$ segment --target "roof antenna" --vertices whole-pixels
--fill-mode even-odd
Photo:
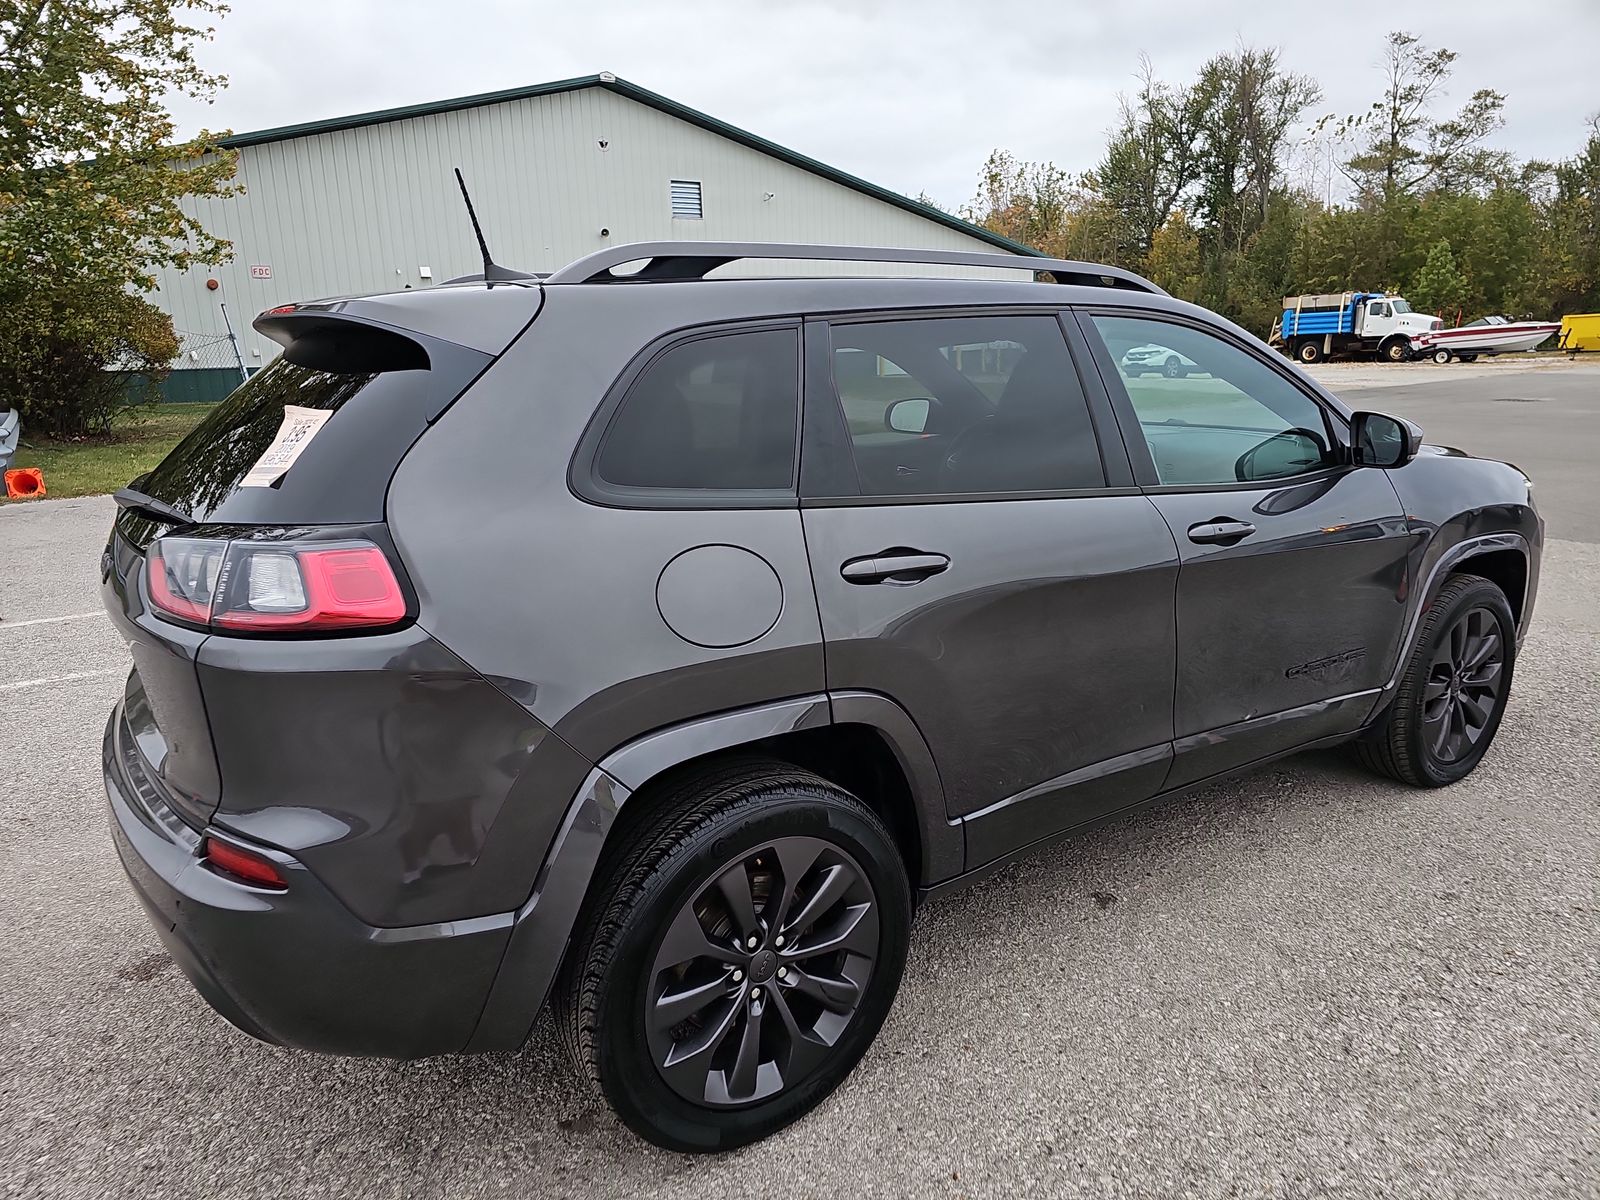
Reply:
[[[536,276],[501,266],[493,261],[460,168],[456,166],[454,173],[463,198],[482,254],[483,264],[483,282],[492,287],[495,282],[506,282],[536,278]]]

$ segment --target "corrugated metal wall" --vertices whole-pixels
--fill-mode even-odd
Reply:
[[[188,347],[211,341],[224,330],[217,302],[226,300],[249,366],[262,365],[278,348],[248,327],[254,314],[277,303],[430,284],[421,271],[430,268],[433,283],[481,270],[476,248],[451,169],[462,167],[496,261],[524,270],[550,270],[608,244],[657,239],[710,239],[844,243],[994,251],[993,246],[596,86],[580,90],[245,147],[238,152],[242,197],[189,202],[206,228],[233,242],[234,260],[219,268],[163,273],[155,300],[171,314]],[[703,220],[673,219],[669,184],[675,179],[702,183]],[[270,278],[252,277],[252,267],[270,269]],[[208,276],[221,281],[216,292],[204,288]]]

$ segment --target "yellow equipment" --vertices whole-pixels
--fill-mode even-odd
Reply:
[[[1567,352],[1591,351],[1600,352],[1600,313],[1565,315],[1562,319],[1558,348]]]

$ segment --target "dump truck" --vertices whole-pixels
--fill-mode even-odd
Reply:
[[[1413,356],[1412,339],[1442,326],[1440,318],[1413,312],[1404,297],[1377,292],[1347,292],[1284,297],[1282,315],[1274,325],[1269,342],[1306,365],[1337,355],[1374,354],[1388,362],[1404,362]]]

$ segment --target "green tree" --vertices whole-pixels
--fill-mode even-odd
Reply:
[[[1388,35],[1384,64],[1385,89],[1365,114],[1346,118],[1340,125],[1341,134],[1359,139],[1359,147],[1343,167],[1363,200],[1387,205],[1403,194],[1415,194],[1429,187],[1462,187],[1493,177],[1507,169],[1507,156],[1483,148],[1482,141],[1503,125],[1504,94],[1492,89],[1477,89],[1455,116],[1435,120],[1431,110],[1445,92],[1458,55],[1450,49],[1429,49],[1413,34],[1397,30]]]
[[[1091,185],[1116,215],[1119,259],[1136,266],[1151,252],[1155,237],[1173,215],[1198,175],[1199,105],[1191,87],[1173,87],[1157,79],[1149,58],[1141,57],[1140,87],[1134,98],[1120,97],[1119,125],[1110,137],[1104,157],[1092,173]]]
[[[1587,140],[1581,152],[1551,168],[1553,187],[1550,201],[1543,213],[1539,256],[1530,273],[1544,284],[1542,315],[1553,316],[1565,312],[1600,312],[1600,113],[1590,118]]]
[[[1216,56],[1203,66],[1194,89],[1201,112],[1196,206],[1203,230],[1202,241],[1206,280],[1201,301],[1243,320],[1247,314],[1230,276],[1268,220],[1275,198],[1284,193],[1284,165],[1290,133],[1308,108],[1321,98],[1321,89],[1311,78],[1282,71],[1278,51],[1241,47],[1232,54]]]
[[[1452,324],[1466,298],[1469,286],[1467,279],[1458,268],[1449,241],[1441,239],[1432,246],[1422,267],[1413,280],[1409,289],[1409,300],[1417,310],[1436,312]]]
[[[1176,210],[1154,234],[1144,266],[1145,273],[1152,281],[1177,298],[1193,302],[1198,301],[1202,280],[1202,264],[1199,234],[1182,210]]]
[[[209,234],[181,205],[183,197],[230,195],[235,162],[209,131],[179,143],[163,98],[172,93],[209,101],[225,80],[200,68],[193,49],[213,32],[201,21],[227,11],[217,0],[0,0],[0,313],[0,405],[19,406],[26,420],[50,433],[79,434],[107,426],[117,402],[84,368],[86,362],[150,372],[159,353],[175,346],[169,321],[135,294],[153,289],[156,270],[224,261],[229,244]]]

